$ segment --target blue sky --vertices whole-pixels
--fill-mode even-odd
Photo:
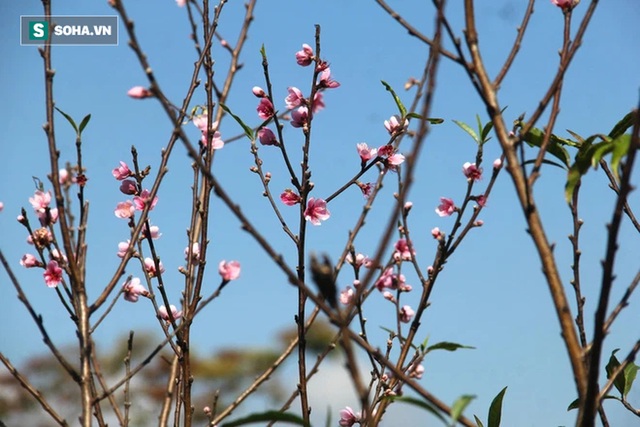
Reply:
[[[508,175],[502,174],[482,215],[485,225],[471,233],[440,276],[419,337],[474,346],[475,350],[435,354],[426,359],[423,385],[447,403],[464,394],[478,394],[469,411],[484,418],[492,397],[505,386],[510,386],[504,401],[504,426],[572,425],[575,414],[564,409],[575,398],[572,378],[549,295]],[[287,86],[310,88],[310,71],[297,66],[293,56],[303,43],[313,44],[314,23],[322,26],[322,51],[341,87],[325,93],[326,108],[314,121],[311,161],[316,197],[328,196],[354,174],[360,167],[354,144],[364,141],[375,147],[387,141],[383,121],[397,110],[379,80],[388,81],[408,104],[414,93],[401,90],[407,78],[420,76],[428,49],[402,29],[373,2],[282,1],[258,2],[240,70],[227,105],[250,124],[258,124],[252,86],[264,86],[259,49],[263,43],[268,54],[276,100],[285,100]],[[84,159],[89,179],[86,196],[90,203],[88,291],[95,298],[117,264],[117,243],[128,238],[126,223],[112,215],[116,203],[124,199],[110,173],[120,160],[129,161],[131,144],[137,147],[142,165],[150,164],[155,175],[161,151],[169,139],[171,127],[157,102],[132,100],[125,95],[130,87],[147,83],[132,53],[122,26],[118,47],[57,47],[53,54],[56,106],[78,119],[91,112],[92,119],[84,134]],[[33,176],[46,180],[48,161],[44,131],[43,65],[35,47],[19,46],[19,15],[41,15],[40,2],[0,2],[1,52],[6,59],[0,71],[0,94],[4,102],[0,135],[0,197],[5,209],[0,215],[0,245],[55,340],[62,343],[73,341],[74,333],[53,292],[44,286],[40,271],[22,269],[17,260],[31,249],[25,242],[26,232],[14,219],[34,191]],[[209,307],[193,331],[202,354],[230,345],[271,346],[277,331],[293,325],[296,293],[219,200],[213,200],[210,266],[222,259],[238,259],[243,265],[242,277],[227,288],[219,302]],[[601,3],[566,79],[556,133],[565,137],[567,128],[584,135],[606,132],[638,102],[638,54],[640,4],[633,0]],[[476,113],[486,120],[484,109],[460,66],[442,59],[432,114],[447,121],[432,129],[420,158],[416,182],[408,198],[415,204],[409,220],[420,263],[428,266],[436,248],[429,231],[436,225],[447,232],[454,220],[434,214],[440,196],[462,199],[466,186],[461,164],[475,159],[475,145],[451,120],[456,119],[474,123]],[[129,2],[128,8],[144,50],[166,95],[176,104],[181,104],[196,60],[185,12],[170,0]],[[521,53],[502,86],[501,101],[510,120],[534,110],[556,71],[562,38],[562,13],[545,0],[538,1]],[[158,244],[172,301],[179,301],[181,279],[176,269],[182,265],[189,211],[191,166],[181,145],[174,153],[151,220],[164,233]],[[295,252],[261,194],[246,139],[226,145],[216,158],[216,175],[274,247],[290,260]],[[600,266],[613,196],[600,172],[590,172],[584,181],[581,204],[584,293],[587,298],[588,334],[600,279]],[[491,76],[499,70],[509,50],[524,9],[524,1],[478,2],[477,14],[482,54]],[[563,197],[565,171],[547,167],[536,189],[545,226],[555,246],[565,283],[569,287],[571,255],[568,239],[571,219]],[[0,327],[1,351],[17,362],[46,349],[3,272],[0,276],[0,295],[8,321]],[[352,188],[330,204],[331,220],[308,230],[308,248],[337,257],[364,203],[358,189]],[[149,304],[120,302],[97,334],[99,345],[133,330],[158,330]],[[393,203],[393,180],[389,180],[355,248],[371,256]],[[637,268],[637,237],[627,223],[622,229],[616,285],[612,301],[617,301]],[[638,300],[635,296],[606,341],[604,356],[620,346],[623,355],[637,338]],[[384,333],[376,327],[392,325],[390,304],[373,297],[367,312],[374,345],[385,346]],[[428,35],[433,31],[432,7],[426,2],[395,2],[391,4]],[[55,15],[113,15],[106,2],[54,2]],[[230,41],[235,40],[244,10],[242,2],[231,1],[225,7],[219,31]],[[289,186],[277,152],[261,148],[274,192]],[[62,162],[74,159],[74,134],[59,115],[56,127]],[[614,403],[606,403],[612,425],[625,425],[635,419]],[[217,81],[223,78],[228,58],[221,47],[215,46]],[[456,1],[448,7],[453,28],[461,35],[462,13]],[[226,118],[220,128],[224,139],[241,132],[236,123]],[[486,169],[500,153],[495,140],[485,146]],[[303,140],[300,131],[284,126],[289,148]],[[193,105],[206,102],[202,89],[194,96]],[[211,291],[218,282],[217,272],[210,270]],[[189,123],[186,131],[196,140],[199,131]],[[339,277],[343,287],[353,279],[345,273]],[[640,392],[635,390],[629,399],[640,405]],[[419,296],[416,291],[405,301],[415,305]],[[577,8],[576,19],[583,15],[586,4]],[[126,274],[141,275],[132,264]],[[295,209],[283,212],[293,222]],[[417,279],[408,274],[408,283],[417,284]],[[630,203],[638,206],[635,192]]]

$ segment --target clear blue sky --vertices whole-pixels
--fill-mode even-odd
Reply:
[[[446,340],[473,346],[477,349],[432,355],[426,360],[423,386],[449,403],[462,394],[478,394],[469,411],[485,419],[490,400],[503,386],[510,386],[504,401],[503,426],[572,425],[576,414],[565,410],[575,396],[572,378],[549,295],[508,176],[503,173],[481,217],[486,225],[470,234],[438,280],[420,335],[434,342]],[[397,110],[379,80],[388,81],[408,103],[414,93],[401,90],[408,77],[419,77],[428,49],[404,31],[372,1],[259,1],[242,60],[244,65],[235,82],[228,105],[249,123],[258,124],[251,87],[264,85],[259,49],[263,43],[268,53],[276,99],[284,101],[287,86],[296,86],[308,93],[310,71],[296,66],[293,54],[305,43],[313,44],[314,24],[322,25],[322,51],[341,87],[325,93],[326,108],[315,120],[311,164],[316,197],[328,196],[360,167],[354,144],[364,141],[376,147],[387,140],[382,122]],[[142,165],[150,164],[155,174],[162,149],[169,139],[171,126],[155,100],[135,101],[125,95],[130,86],[147,84],[122,27],[118,47],[57,47],[53,53],[56,106],[78,119],[91,112],[92,119],[84,134],[84,159],[89,179],[85,197],[90,201],[88,292],[94,299],[120,261],[115,255],[118,242],[128,238],[126,223],[112,215],[116,203],[124,199],[110,173],[120,160],[128,161],[131,144],[137,146]],[[0,217],[0,245],[57,343],[71,342],[75,335],[52,290],[45,288],[40,271],[23,269],[18,262],[23,253],[33,251],[25,242],[26,232],[14,219],[34,191],[33,175],[46,181],[48,157],[44,132],[43,65],[36,48],[19,45],[19,15],[41,15],[40,2],[0,2],[0,52],[5,59],[0,70],[0,96],[3,102],[0,136],[0,199],[5,205]],[[640,3],[634,0],[601,3],[566,80],[556,132],[565,137],[567,128],[582,134],[605,133],[637,103],[639,82]],[[292,326],[297,294],[218,200],[213,201],[210,266],[222,259],[238,259],[243,267],[241,279],[231,284],[217,303],[209,307],[194,330],[198,351],[206,353],[227,345],[269,346],[279,329]],[[432,114],[448,120],[431,132],[421,156],[417,181],[411,192],[413,236],[421,264],[428,266],[436,248],[429,231],[436,225],[447,232],[454,220],[433,213],[441,195],[460,200],[466,187],[461,164],[475,159],[475,145],[450,119],[474,123],[476,114],[487,117],[462,68],[443,59]],[[172,0],[127,2],[141,42],[163,90],[176,105],[181,103],[188,86],[195,58],[186,15]],[[556,71],[562,38],[562,13],[547,0],[538,1],[522,51],[502,87],[501,101],[510,119],[533,110]],[[191,166],[182,146],[176,149],[151,220],[164,232],[158,244],[172,301],[178,302],[182,280],[176,269],[182,264],[188,224]],[[263,198],[257,177],[247,170],[253,164],[246,139],[226,146],[216,158],[216,175],[274,247],[290,259],[295,252]],[[589,172],[582,189],[583,291],[586,295],[589,331],[600,279],[599,261],[604,255],[605,222],[610,218],[613,196],[601,173]],[[508,52],[524,10],[525,1],[477,1],[480,46],[490,74],[495,75]],[[0,350],[17,363],[45,350],[36,328],[17,299],[5,273],[0,273],[0,294],[6,320],[0,328]],[[555,243],[566,286],[570,280],[569,212],[563,199],[564,171],[548,167],[536,189],[549,237]],[[329,252],[336,259],[364,201],[355,187],[330,204],[332,219],[308,231],[309,249]],[[133,330],[158,330],[149,304],[119,302],[112,318],[97,331],[99,345]],[[620,346],[624,355],[636,339],[640,300],[635,296],[606,341],[604,356]],[[623,229],[613,301],[617,301],[637,267],[637,236],[627,224]],[[355,249],[371,255],[392,203],[393,182],[388,180],[382,197]],[[395,2],[391,4],[427,35],[433,31],[432,7],[424,2]],[[367,315],[374,345],[385,346],[385,335],[375,329],[392,324],[390,306],[375,294]],[[55,15],[113,15],[106,2],[67,1],[53,2]],[[232,1],[225,7],[219,31],[230,41],[235,40],[244,9],[241,1]],[[74,135],[60,115],[56,127],[62,162],[74,159]],[[262,148],[274,191],[289,186],[277,156]],[[635,418],[612,402],[606,403],[612,426],[630,425]],[[450,21],[461,37],[462,18],[459,2],[449,2]],[[217,81],[223,78],[228,55],[216,45]],[[224,139],[240,132],[237,124],[226,118],[220,128]],[[495,140],[486,145],[486,171],[500,152]],[[286,125],[285,132],[290,148],[302,140],[300,132]],[[209,270],[211,290],[219,283],[214,267]],[[640,391],[634,390],[629,399],[640,406]],[[206,102],[202,90],[193,98],[194,104]],[[196,140],[199,131],[189,123],[186,130]],[[416,291],[406,301],[415,306],[419,295]],[[580,19],[587,4],[578,6],[575,16]],[[340,278],[343,287],[353,279],[346,274]],[[132,264],[127,274],[141,275]],[[415,286],[418,280],[409,274],[407,281]],[[638,207],[637,193],[633,193],[631,203]],[[291,221],[296,212],[284,210]]]

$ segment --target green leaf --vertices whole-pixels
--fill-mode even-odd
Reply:
[[[636,378],[638,371],[640,367],[633,363],[629,363],[624,370],[625,386],[623,396],[626,397],[631,389],[632,385]]]
[[[490,133],[493,128],[493,122],[489,120],[488,124],[487,122],[481,132],[481,139],[483,142],[483,144],[487,142],[492,138],[488,138],[488,134]]]
[[[248,416],[224,423],[220,427],[233,427],[257,423],[260,423],[274,421],[299,425],[309,427],[302,418],[296,415],[289,413],[284,413],[277,411],[268,411],[261,413],[255,413]]]
[[[628,154],[631,142],[631,134],[625,134],[621,135],[612,141],[612,143],[614,146],[610,163],[612,171],[616,178],[620,181],[619,172],[620,168],[619,167],[621,159]]]
[[[481,142],[479,138],[475,132],[470,126],[463,122],[456,120],[452,121],[456,124],[466,132],[470,135],[477,144],[481,144]]]
[[[627,114],[613,127],[608,136],[613,139],[617,138],[624,134],[629,128],[633,126],[634,122],[634,117],[635,113],[632,111]]]
[[[559,168],[563,170],[566,170],[567,168],[559,163],[551,160],[545,159],[543,159],[542,162],[544,164],[548,164]],[[535,163],[535,159],[531,159],[523,162],[523,165],[533,164]]]
[[[593,145],[593,141],[599,136],[595,135],[583,141],[575,157],[575,160],[568,173],[567,182],[565,186],[565,198],[568,204],[570,203],[576,186],[580,181],[582,176],[586,174],[592,163],[593,154],[599,144]]]
[[[420,114],[413,112],[407,114],[406,118],[413,118],[421,120],[425,120],[429,122],[431,124],[440,124],[444,122],[444,119],[440,118],[428,118],[424,119]]]
[[[554,135],[551,135],[547,148],[547,152],[560,160],[565,166],[569,167],[570,163],[570,157],[563,145],[569,145],[568,139],[567,141]],[[531,146],[541,147],[544,139],[544,132],[537,128],[533,128],[524,135],[523,139]]]
[[[567,411],[570,411],[574,409],[578,409],[580,406],[580,404],[579,399],[576,399],[568,406]],[[606,395],[602,398],[604,399],[602,400],[607,399],[622,400],[612,395]]]
[[[460,344],[449,342],[439,342],[427,348],[426,352],[429,352],[435,350],[441,350],[454,351],[458,349],[464,348],[465,349],[475,349],[474,347],[462,345]]]
[[[237,116],[231,112],[229,108],[225,105],[220,103],[220,107],[226,112],[232,116],[236,121],[243,129],[248,138],[252,141],[255,139],[253,134],[253,130],[248,126]]]
[[[88,114],[88,115],[84,117],[79,126],[79,133],[81,134],[86,126],[89,122],[91,118],[91,114]]]
[[[54,108],[63,115],[71,125],[76,132],[77,135],[78,133],[78,128],[75,122],[72,118],[72,117],[67,114],[61,110],[57,107]]]
[[[577,141],[577,142],[576,146],[579,147],[583,144],[584,140],[581,136],[574,132],[568,129],[567,128],[567,132],[571,134]]]
[[[615,353],[619,351],[619,348],[612,351],[608,364],[606,366],[607,379],[610,379],[613,374],[618,368],[621,365],[615,356]],[[624,392],[626,388],[624,372],[622,372],[614,379],[614,385],[617,390],[624,396]]]
[[[429,337],[428,335],[420,345],[420,347],[421,353],[425,353],[429,339]]]
[[[502,403],[504,395],[508,387],[504,387],[493,400],[490,406],[488,417],[488,427],[500,427],[501,415]]]
[[[456,426],[455,425],[457,421],[471,401],[477,397],[473,395],[463,395],[457,399],[453,404],[451,408],[451,416],[452,426]]]
[[[474,418],[478,427],[484,427],[483,423],[481,421],[478,417],[474,415]]]
[[[385,88],[385,89],[391,93],[396,104],[398,108],[402,119],[406,118],[407,114],[407,110],[398,96],[389,84],[384,81],[381,81],[381,82]]]
[[[444,423],[446,424],[447,422],[444,416],[440,412],[439,410],[426,401],[410,397],[400,396],[392,396],[388,398],[395,402],[401,402],[413,405],[423,409],[429,412]]]

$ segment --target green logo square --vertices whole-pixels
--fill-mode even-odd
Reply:
[[[48,40],[49,36],[49,23],[46,21],[29,21],[29,40]]]

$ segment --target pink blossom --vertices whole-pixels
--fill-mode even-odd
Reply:
[[[415,311],[409,306],[408,305],[404,305],[400,310],[399,315],[400,313],[400,321],[404,323],[409,323],[415,314]]]
[[[218,271],[224,282],[235,280],[239,277],[241,269],[239,261],[233,261],[227,262],[226,260],[222,260],[219,264]]]
[[[33,255],[28,253],[24,255],[23,255],[20,261],[21,265],[26,268],[30,268],[42,266],[42,263]]]
[[[412,378],[421,379],[425,370],[424,366],[420,363],[416,364],[418,362],[413,362],[415,363],[410,364],[407,370],[407,373],[411,379]]]
[[[67,256],[62,253],[59,252],[59,250],[54,248],[53,250],[52,248],[50,255],[50,259],[65,263],[69,262],[68,261]]]
[[[473,224],[474,226],[479,227],[483,226],[484,222],[483,220],[476,220]]]
[[[309,118],[308,115],[308,110],[306,106],[301,106],[291,112],[292,121],[290,122],[293,127],[300,128],[300,127],[305,128],[307,127]]]
[[[364,264],[366,257],[366,256],[360,253],[356,254],[355,261],[353,258],[352,254],[348,253],[345,258],[345,261],[353,266],[357,268],[359,268]]]
[[[330,213],[326,206],[326,201],[322,199],[316,199],[312,197],[308,201],[307,207],[304,212],[305,220],[310,221],[314,225],[320,225],[321,221],[325,221],[330,217]]]
[[[158,196],[154,197],[152,201],[150,202],[150,194],[149,190],[146,189],[141,192],[139,196],[134,197],[133,202],[136,210],[142,210],[146,207],[144,206],[150,203],[150,207],[149,210],[152,210],[158,202]]]
[[[398,134],[404,132],[407,128],[409,123],[407,119],[404,120],[403,124],[399,124],[401,119],[398,115],[392,115],[389,120],[384,120],[384,125],[387,130],[391,135]]]
[[[29,198],[29,201],[36,212],[44,212],[49,206],[51,202],[51,194],[48,190],[46,193],[37,189],[33,197]]]
[[[391,302],[395,302],[396,300],[394,296],[391,292],[387,291],[384,291],[383,293],[383,297],[387,300]]]
[[[134,180],[128,179],[126,179],[121,182],[120,188],[119,188],[122,193],[128,195],[132,195],[137,194],[138,190],[137,188],[137,184]]]
[[[122,202],[118,203],[116,208],[114,212],[116,217],[123,219],[130,218],[134,216],[135,211],[135,207],[133,202],[129,200]]]
[[[463,172],[466,178],[470,181],[474,180],[477,181],[481,179],[482,175],[482,168],[478,168],[475,163],[466,162],[463,166]]]
[[[283,203],[288,206],[292,206],[296,204],[301,202],[301,197],[291,189],[286,189],[280,196],[280,198]]]
[[[557,6],[563,9],[569,9],[573,7],[577,6],[580,0],[551,0],[552,3]]]
[[[304,96],[300,90],[296,87],[287,87],[288,95],[285,99],[285,102],[288,109],[293,109],[304,104],[306,100],[305,100]]]
[[[313,53],[313,49],[307,44],[303,44],[302,49],[295,54],[297,63],[302,66],[307,66],[311,64],[314,58]]]
[[[268,128],[260,128],[257,133],[259,140],[262,145],[268,145],[266,146],[273,145],[275,146],[280,145],[279,144],[273,131],[272,131]]]
[[[496,169],[500,169],[502,166],[502,160],[501,158],[497,158],[493,163],[493,168]]]
[[[113,169],[112,173],[115,178],[120,181],[125,179],[133,175],[133,174],[130,170],[127,164],[121,161],[120,162],[120,166]]]
[[[356,181],[356,185],[360,188],[364,197],[368,199],[371,195],[374,187],[374,183],[362,183],[358,181]]]
[[[120,242],[118,243],[118,247],[117,256],[121,258],[124,258],[126,254],[129,247],[130,241],[130,240],[125,241],[127,242]]]
[[[427,272],[429,275],[433,274],[434,270],[433,266],[428,266],[427,268]]]
[[[395,171],[395,167],[401,164],[405,161],[405,156],[401,154],[397,153],[396,153],[394,154],[393,154],[387,158],[386,163],[389,168]]]
[[[59,176],[58,181],[61,185],[70,184],[76,181],[74,180],[76,179],[70,177],[69,171],[65,168],[61,168],[63,169],[59,169]]]
[[[486,197],[483,195],[478,195],[480,196],[476,196],[476,201],[480,207],[485,207],[487,201],[487,197]]]
[[[274,107],[271,101],[267,98],[261,98],[259,104],[257,108],[258,115],[261,119],[266,120],[274,116],[275,112]]]
[[[58,217],[58,209],[56,208],[52,209],[46,208],[47,209],[35,211],[41,225],[45,227],[51,224],[56,224]]]
[[[149,90],[148,89],[141,86],[133,86],[127,93],[128,96],[135,99],[143,99],[148,98],[153,96],[153,93]]]
[[[185,248],[184,252],[185,254],[185,260],[190,261],[190,263],[197,263],[200,259],[200,249],[199,244],[198,242],[194,242],[191,247],[191,259],[189,259],[189,247]]]
[[[178,7],[184,7],[186,4],[188,0],[176,0],[176,3]]]
[[[158,274],[154,260],[148,257],[144,259],[145,270],[150,278],[155,277],[158,275]],[[164,273],[165,271],[164,267],[161,261],[159,261],[159,270],[160,274]]]
[[[312,107],[312,111],[314,114],[320,111],[325,108],[324,99],[322,92],[316,92],[314,96],[313,104]]]
[[[377,151],[378,156],[385,157],[392,156],[395,152],[395,148],[390,144],[386,144],[386,145],[379,147]]]
[[[340,412],[340,416],[339,425],[342,427],[351,427],[356,423],[360,423],[361,413],[355,413],[352,408],[347,406],[342,410]]]
[[[415,250],[410,250],[409,245],[404,238],[398,240],[395,245],[395,249],[393,257],[396,261],[405,260],[411,260],[412,254],[415,256]]]
[[[208,116],[207,112],[197,116],[194,116],[192,120],[194,125],[201,131],[202,134],[200,142],[206,147],[208,146],[207,133],[206,131],[208,122]],[[214,121],[211,125],[210,131],[211,135],[211,139],[212,149],[216,150],[223,148],[224,142],[221,138],[221,133],[215,129],[219,128],[218,127],[218,121]]]
[[[339,296],[340,301],[343,305],[347,305],[351,303],[355,294],[354,290],[350,287],[348,286],[347,288],[342,291],[341,290],[340,297]]]
[[[265,91],[261,88],[257,86],[255,86],[252,88],[252,92],[256,97],[261,98],[267,97]]]
[[[137,302],[140,296],[149,296],[149,293],[145,287],[140,283],[140,278],[134,277],[124,283],[123,288],[124,298],[128,301],[133,303]]]
[[[150,237],[155,240],[155,239],[159,239],[162,235],[158,226],[152,225],[150,228]],[[149,232],[148,232],[146,224],[145,224],[142,231],[144,237],[149,237]]]
[[[53,260],[47,264],[47,267],[43,274],[44,279],[47,286],[51,288],[55,288],[61,283],[62,279],[62,274],[63,270],[59,266],[57,261]]]
[[[444,233],[437,227],[436,227],[431,230],[431,233],[434,239],[440,240],[444,237]]]
[[[412,208],[413,207],[413,203],[411,201],[407,201],[403,207],[404,213],[405,215],[409,213],[409,212]]]
[[[456,208],[453,200],[449,198],[441,197],[440,200],[441,204],[434,211],[441,217],[449,216],[455,212]]]
[[[168,321],[170,320],[168,312],[165,306],[163,305],[158,308],[158,315],[159,315],[161,319]],[[171,304],[169,308],[172,316],[174,320],[176,320],[182,317],[182,311],[178,311],[176,307],[175,306]]]
[[[378,290],[382,292],[386,288],[395,288],[396,276],[393,271],[393,267],[387,267],[383,272],[376,282],[375,285]]]
[[[4,203],[2,202],[0,202],[0,213],[4,208]]]
[[[357,151],[360,157],[363,164],[372,159],[375,158],[378,150],[375,148],[371,148],[364,142],[356,144]]]
[[[340,83],[336,81],[331,79],[331,71],[329,67],[328,67],[323,71],[322,71],[318,85],[319,88],[336,88],[340,86]]]

